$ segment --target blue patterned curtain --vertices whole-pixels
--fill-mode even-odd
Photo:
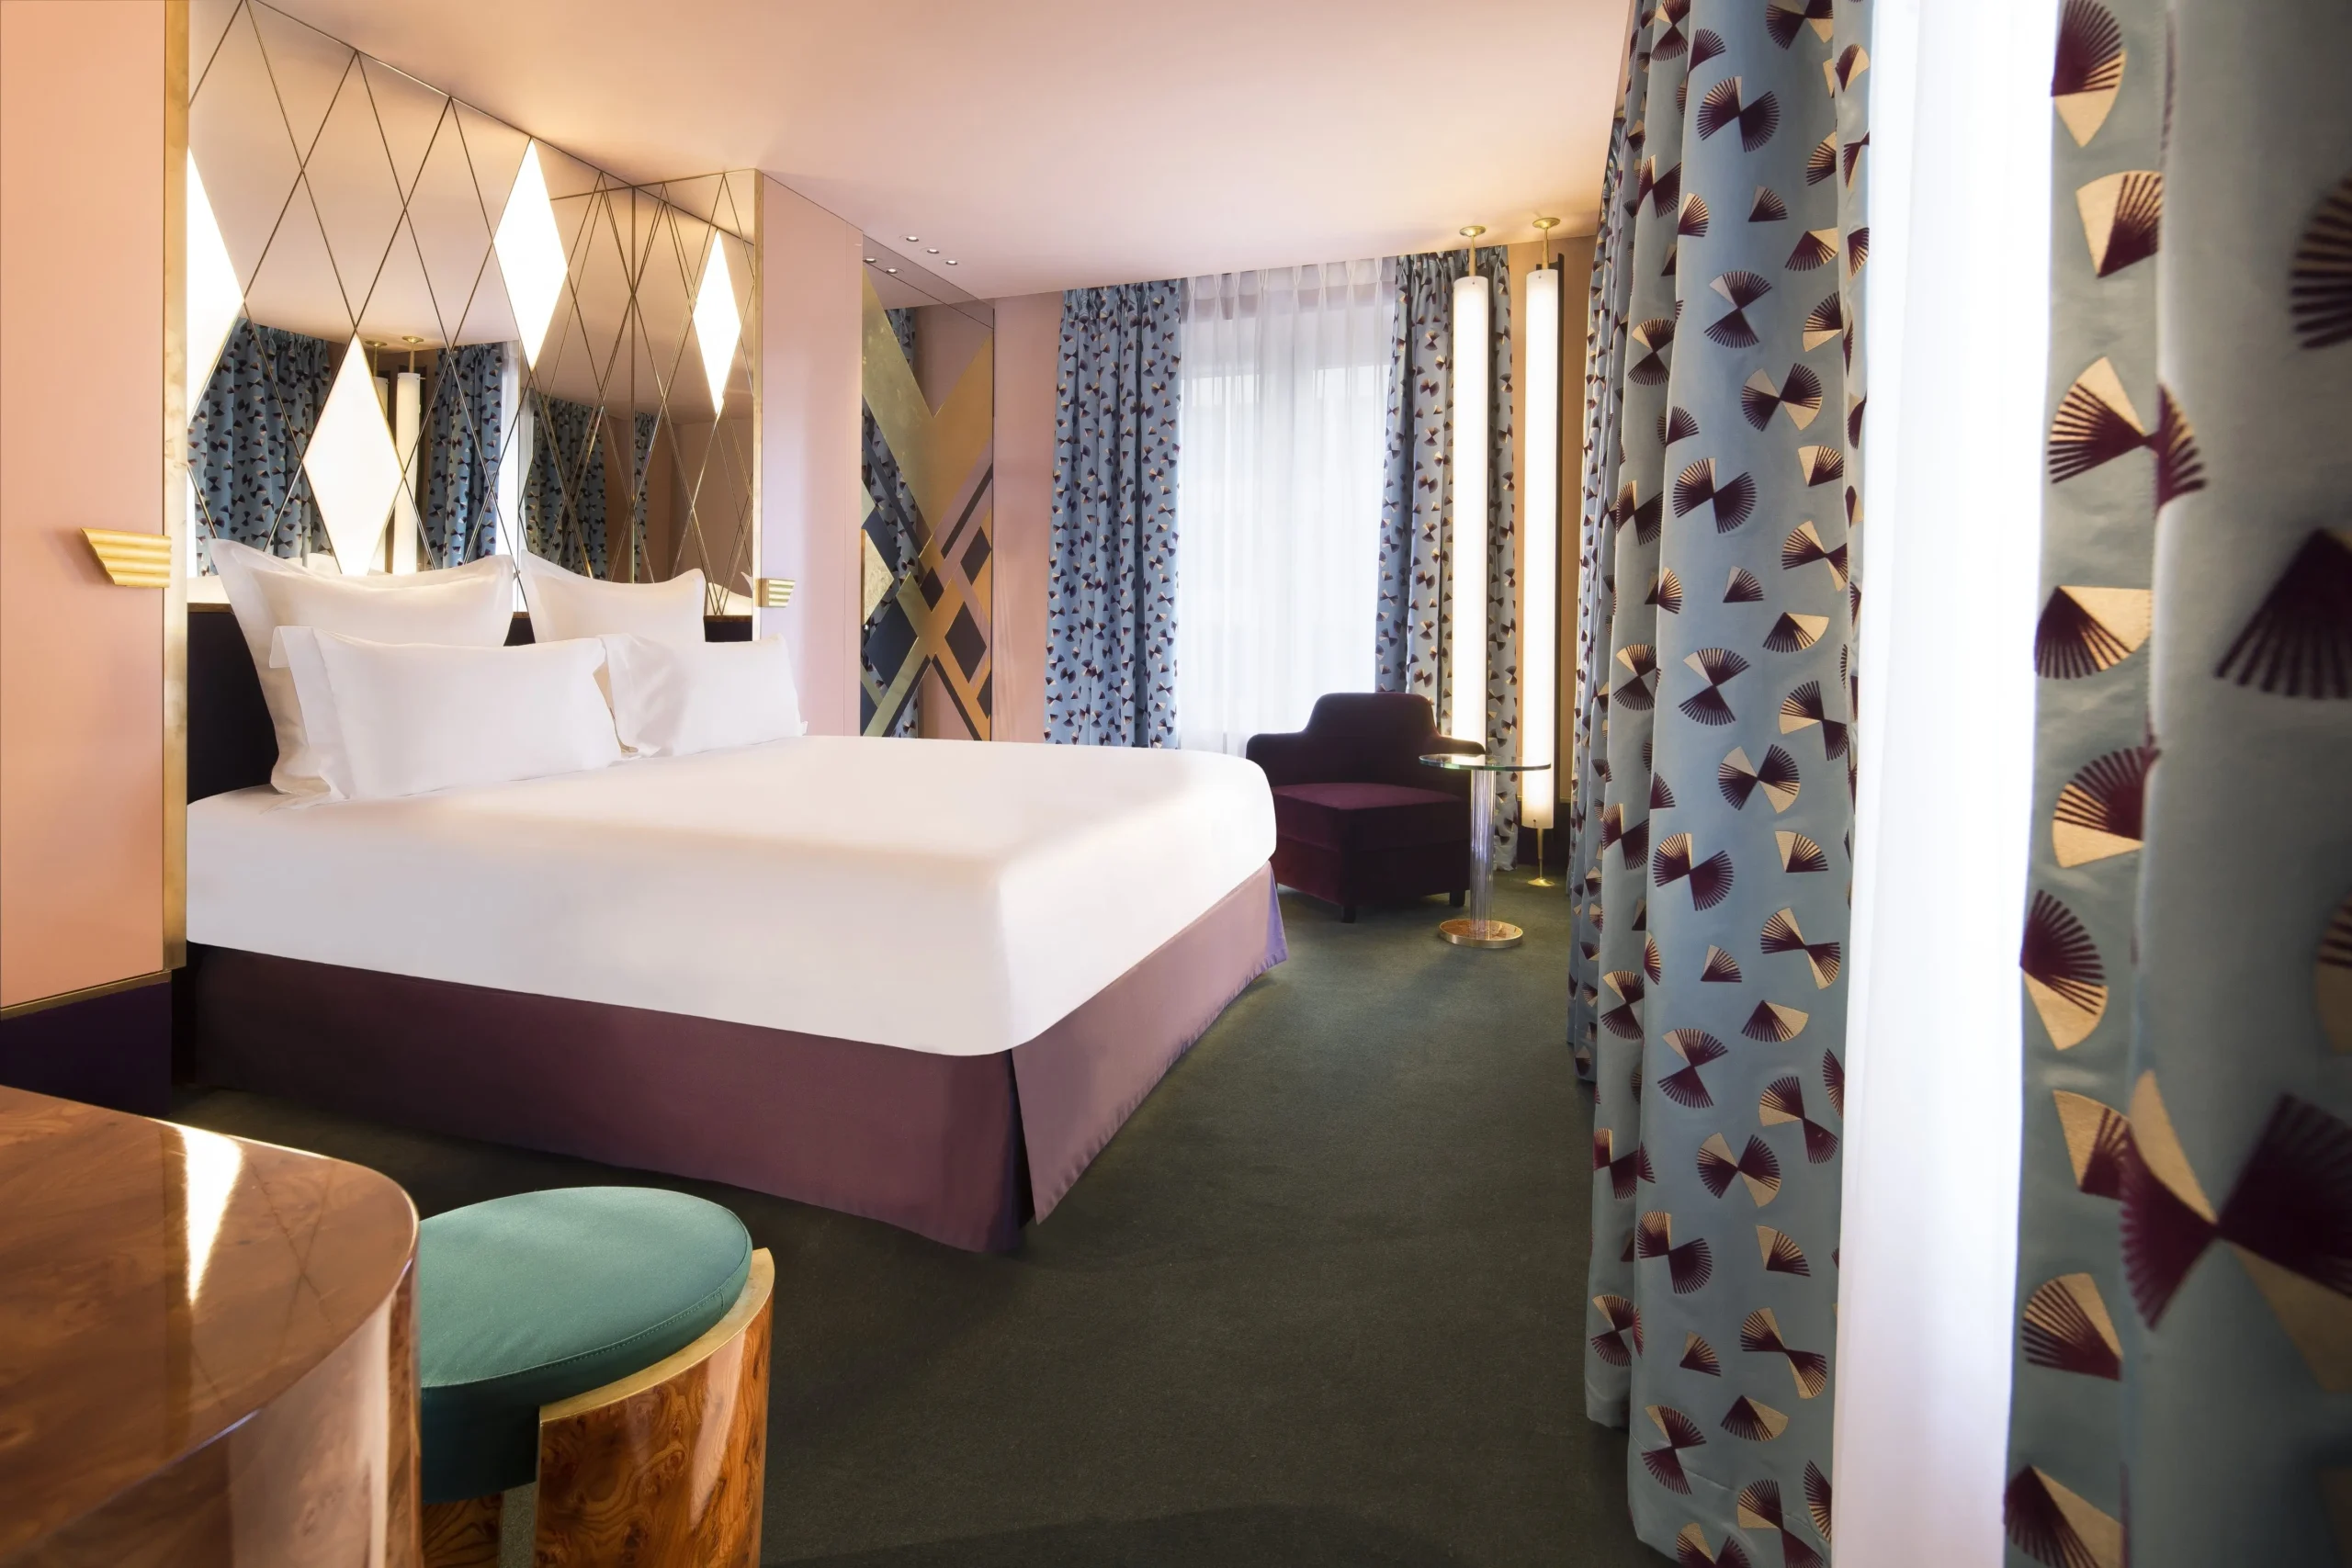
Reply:
[[[313,539],[323,549],[324,538],[301,461],[334,378],[335,344],[240,319],[228,335],[210,379],[192,413],[188,434],[189,462],[198,511],[197,538],[223,537],[284,557],[298,556]]]
[[[492,552],[495,541],[497,479],[503,442],[502,387],[507,350],[502,343],[451,347],[438,356],[424,438],[427,491],[424,525],[431,567],[456,566]]]
[[[1584,886],[1572,958],[1571,1038],[1589,1054],[1597,1099],[1585,1398],[1593,1419],[1632,1428],[1628,1472],[1633,1517],[1643,1540],[1687,1561],[1817,1563],[1828,1556],[1849,875],[1850,872],[1854,484],[1862,394],[1858,313],[1866,249],[1866,7],[1797,0],[1672,0],[1641,10],[1604,192],[1591,359],[1599,443],[1589,455],[1582,556],[1588,589],[1577,857]]]
[[[632,414],[631,519],[627,552],[631,559],[622,576],[630,581],[650,579],[653,574],[653,567],[646,555],[648,522],[648,474],[659,418],[655,412],[646,411]]]
[[[1057,742],[1160,747],[1175,745],[1175,608],[1177,445],[1182,283],[1165,281],[1068,291],[1061,321],[1046,687],[1046,738]]]
[[[1446,562],[1453,534],[1450,476],[1454,386],[1452,367],[1453,283],[1465,275],[1466,251],[1397,256],[1398,302],[1393,343],[1375,629],[1375,682],[1378,690],[1415,692],[1429,698],[1442,724],[1450,692],[1451,602]],[[1489,479],[1487,489],[1487,738],[1494,755],[1515,755],[1518,722],[1518,649],[1510,272],[1507,251],[1493,247],[1478,254],[1477,268],[1490,285]],[[1520,790],[1515,774],[1496,777],[1495,854],[1504,866],[1516,860]]]
[[[534,457],[524,496],[527,547],[532,553],[595,577],[605,576],[606,493],[602,420],[597,408],[533,392],[535,410]]]
[[[2208,0],[2067,0],[2053,66],[2052,300],[2033,849],[2021,959],[2027,1019],[2017,1341],[2006,1515],[2014,1563],[2074,1568],[2333,1564],[2352,1556],[2352,109],[2340,68],[2352,54],[2352,9],[2324,0],[2251,9]]]
[[[861,733],[872,733],[876,714],[873,693],[887,688],[918,637],[900,595],[915,570],[930,532],[871,409],[862,407],[864,446],[863,479],[872,504],[863,528],[890,576],[890,583],[861,632],[861,654],[865,678],[861,683]],[[919,681],[910,686],[880,733],[909,738],[919,731]],[[915,360],[917,312],[909,308],[885,311],[900,350],[911,367]]]

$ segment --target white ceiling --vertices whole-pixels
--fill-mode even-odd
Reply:
[[[741,166],[757,168],[927,263],[957,258],[941,276],[984,299],[1103,283],[1455,246],[1460,225],[1488,224],[1488,243],[1530,239],[1538,212],[1562,216],[1564,233],[1591,231],[1629,12],[1626,0],[1193,0],[1187,5],[1023,0],[950,6],[935,0],[279,0],[291,14],[627,178],[650,180]]]

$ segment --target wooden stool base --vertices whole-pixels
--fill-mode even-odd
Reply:
[[[727,1316],[690,1345],[650,1368],[541,1409],[537,1485],[531,1556],[537,1562],[635,1568],[757,1568],[763,1498],[771,1332],[772,1258],[764,1249],[754,1252],[750,1278]],[[498,1568],[503,1494],[425,1506],[423,1529],[424,1568]]]

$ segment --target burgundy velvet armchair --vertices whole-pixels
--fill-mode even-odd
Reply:
[[[1252,736],[1244,754],[1265,772],[1272,789],[1277,832],[1273,868],[1277,882],[1340,907],[1344,921],[1353,921],[1359,904],[1402,902],[1444,892],[1459,906],[1469,883],[1469,776],[1422,765],[1418,757],[1435,752],[1479,753],[1484,748],[1439,735],[1429,700],[1417,694],[1391,693],[1329,694],[1317,700],[1304,731]]]

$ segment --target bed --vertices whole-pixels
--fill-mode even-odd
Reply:
[[[1052,1209],[1138,1103],[1242,988],[1285,955],[1271,871],[1272,805],[1261,773],[1245,761],[1212,754],[816,737],[403,799],[292,807],[263,786],[272,745],[250,662],[226,615],[191,614],[187,1074],[379,1120],[733,1184],[884,1221],[956,1247],[1002,1251]]]

